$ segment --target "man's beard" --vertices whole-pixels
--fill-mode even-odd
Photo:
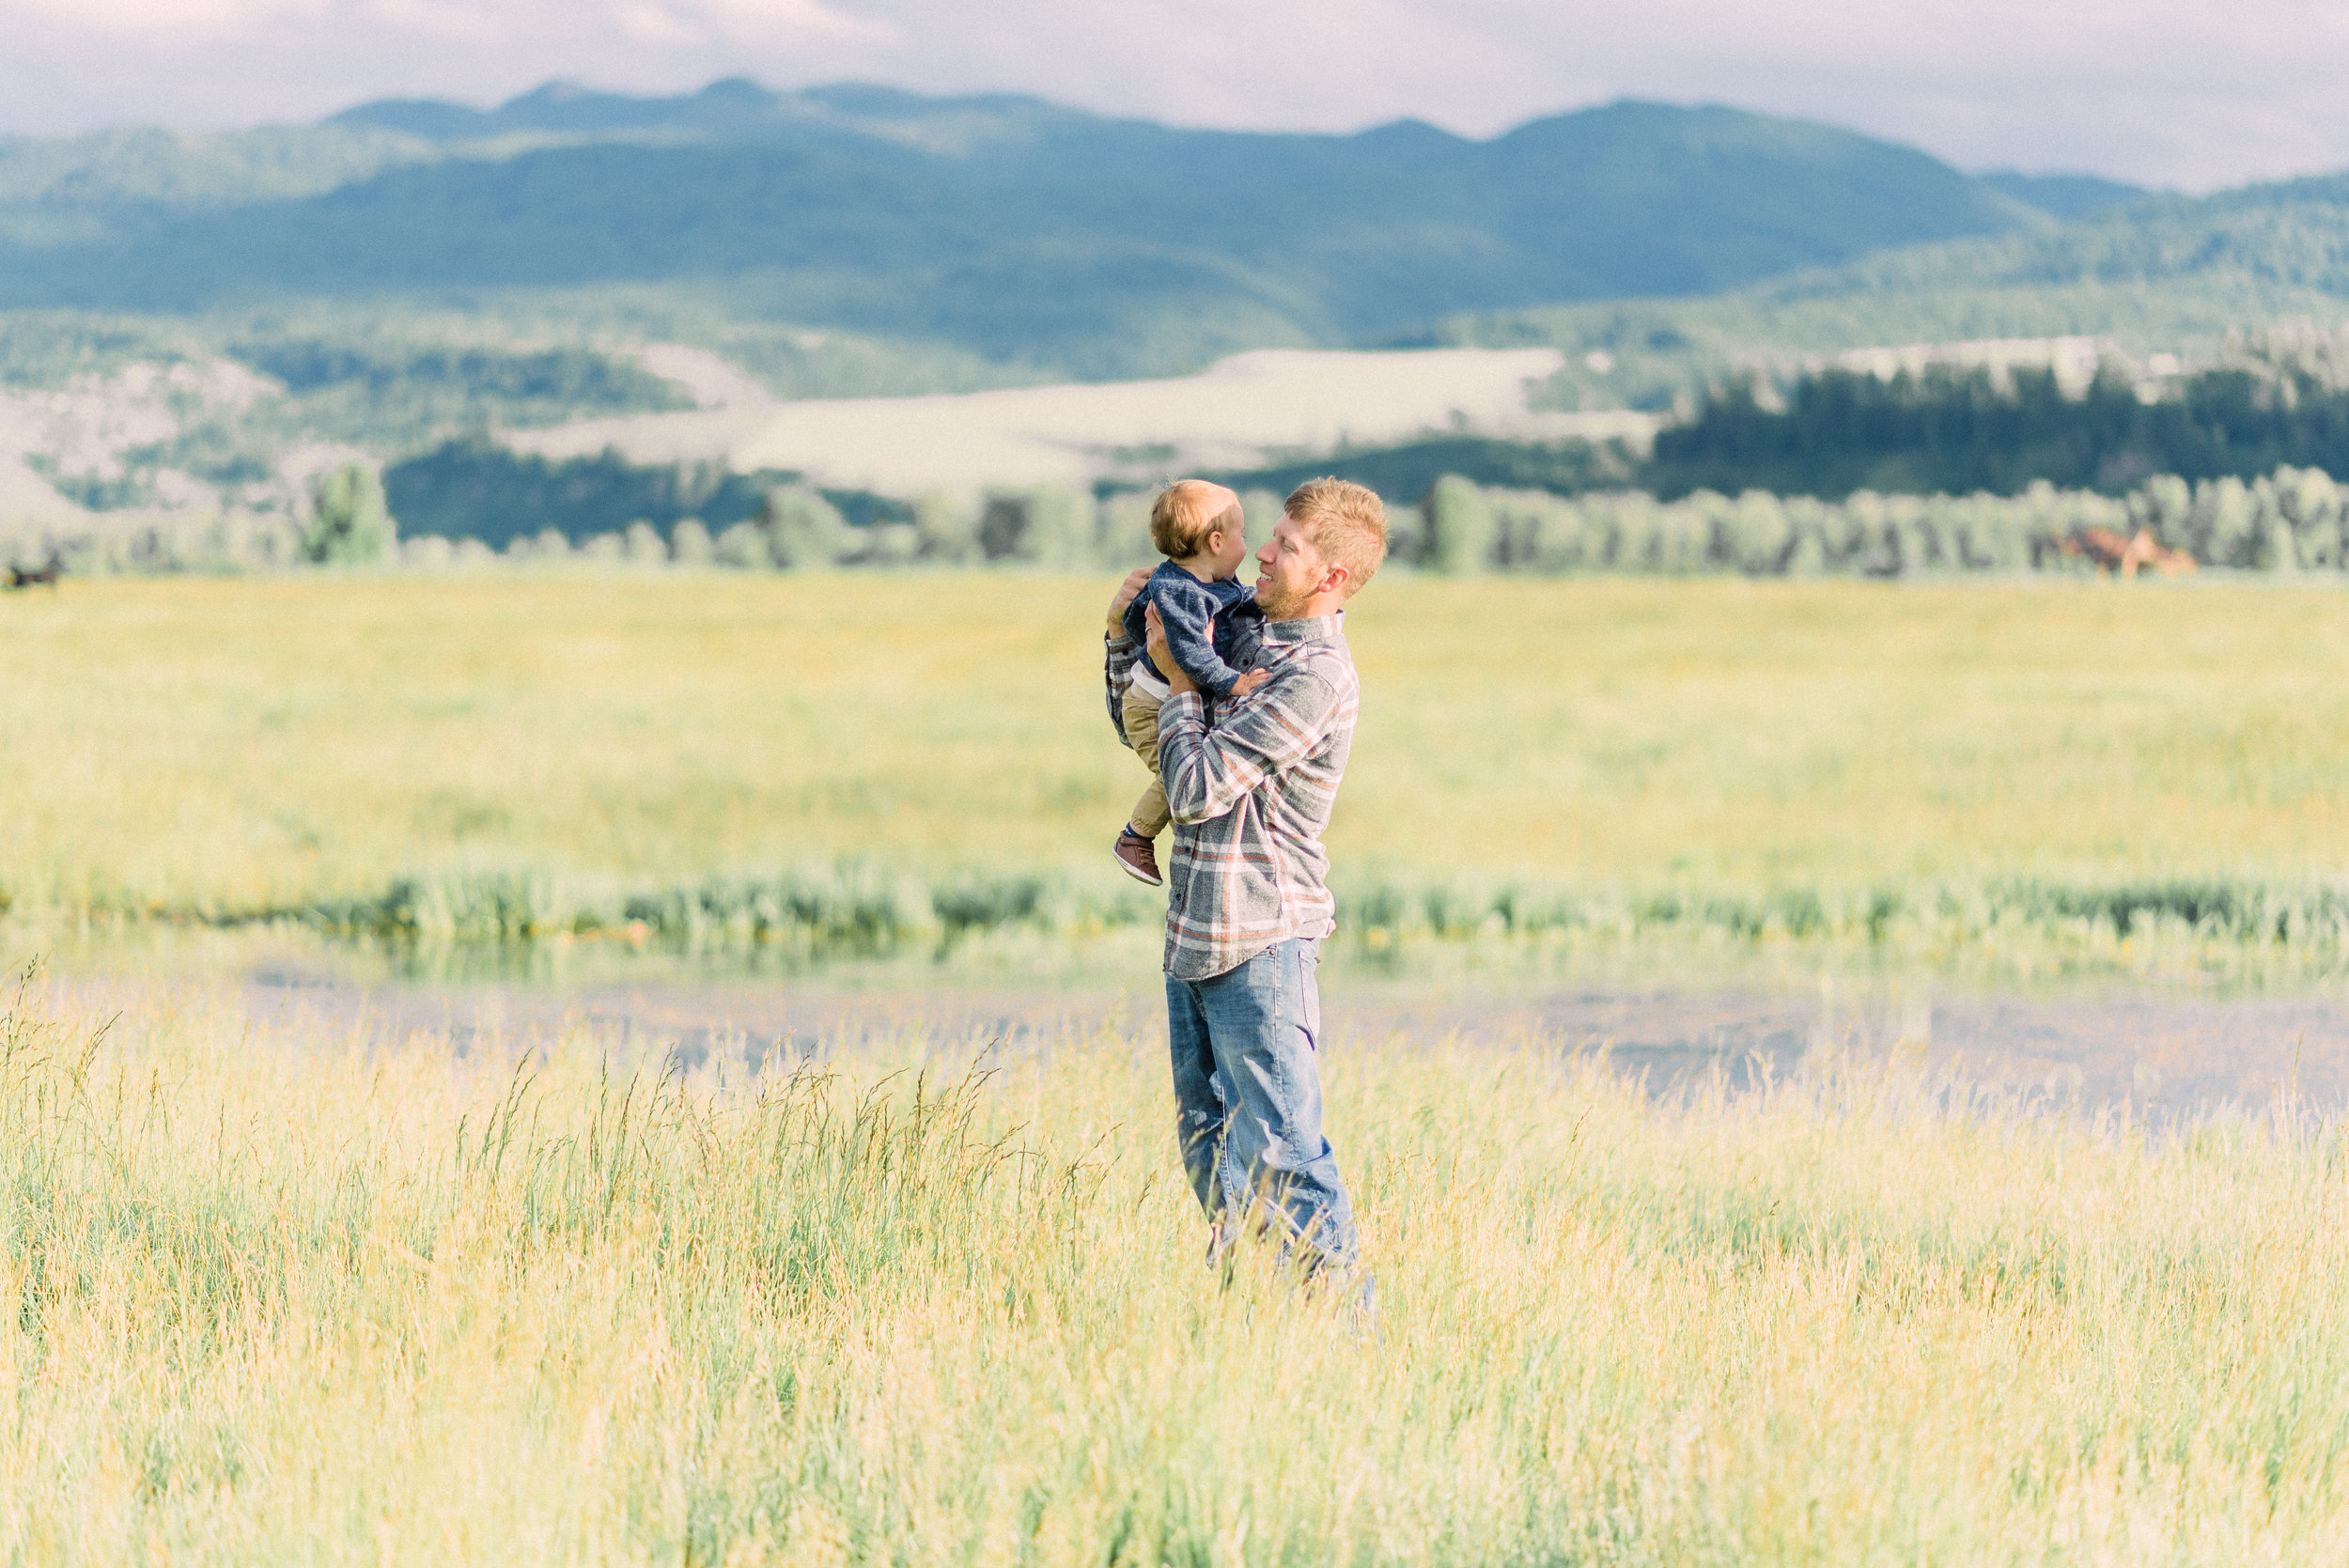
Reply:
[[[1301,618],[1311,595],[1302,593],[1283,594],[1273,583],[1260,578],[1256,585],[1256,601],[1268,620],[1276,621]]]

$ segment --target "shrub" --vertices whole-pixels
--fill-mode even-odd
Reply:
[[[1079,568],[1092,565],[1095,526],[1094,504],[1082,494],[1055,485],[991,491],[979,517],[977,536],[980,551],[988,561],[1014,562],[1060,569]]]
[[[1476,485],[1456,475],[1445,475],[1438,480],[1424,502],[1427,522],[1423,559],[1431,569],[1450,575],[1478,574],[1494,566],[1499,529],[1494,508]]]
[[[1123,568],[1154,564],[1159,557],[1148,528],[1154,496],[1150,491],[1136,490],[1114,493],[1100,504],[1097,552],[1103,567]]]
[[[979,508],[971,498],[945,492],[931,492],[914,500],[912,506],[920,557],[942,565],[965,565],[975,559],[979,551]]]
[[[622,536],[623,553],[630,562],[640,565],[663,565],[669,558],[668,549],[649,520],[640,519],[630,523]]]
[[[428,535],[402,541],[399,551],[400,562],[409,567],[428,570],[445,569],[452,562],[454,551],[450,541],[443,536]]]
[[[716,539],[714,547],[715,558],[720,565],[739,569],[756,570],[768,569],[774,565],[769,534],[756,524],[745,522],[727,527]]]
[[[822,568],[837,565],[846,553],[849,543],[848,527],[839,511],[811,486],[799,484],[776,488],[769,492],[761,506],[757,526],[764,532],[773,565],[786,570]]]
[[[346,566],[373,564],[383,559],[396,541],[397,529],[387,508],[380,474],[366,465],[350,462],[319,477],[313,487],[311,514],[302,540],[304,558],[315,564]]]
[[[704,566],[710,563],[714,555],[714,548],[707,527],[698,518],[688,518],[680,520],[673,528],[669,547],[672,559],[680,566]]]

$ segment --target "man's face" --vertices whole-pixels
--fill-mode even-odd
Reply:
[[[1256,599],[1268,617],[1274,620],[1301,617],[1314,596],[1324,588],[1332,573],[1316,546],[1293,519],[1283,515],[1275,525],[1270,540],[1257,552],[1259,570],[1256,586]]]

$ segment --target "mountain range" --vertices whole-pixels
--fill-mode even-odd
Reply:
[[[945,344],[989,358],[1085,376],[1185,369],[1236,348],[1392,341],[1448,317],[1600,298],[1707,295],[1907,246],[1981,238],[2026,244],[2142,193],[2084,177],[1969,176],[1920,151],[1830,127],[1724,109],[1629,101],[1538,120],[1482,142],[1407,120],[1347,135],[1241,133],[1109,118],[1019,96],[934,98],[862,85],[775,92],[738,79],[676,98],[637,98],[552,85],[489,111],[428,100],[365,103],[320,125],[199,136],[148,130],[0,146],[0,308],[190,313],[289,300],[423,299],[621,285],[695,289],[731,313]]]
[[[490,109],[413,99],[367,102],[319,124],[200,134],[135,127],[57,140],[0,139],[0,509],[293,506],[320,452],[401,459],[459,445],[527,448],[517,431],[691,411],[723,418],[769,399],[878,396],[1187,374],[1241,349],[1452,346],[1563,350],[1530,405],[1537,411],[1697,410],[1710,387],[1795,377],[1857,348],[2082,335],[2141,357],[2219,365],[2247,329],[2349,320],[2349,173],[2184,197],[2082,175],[1961,171],[1921,151],[1832,127],[1722,108],[1626,101],[1536,120],[1482,141],[1406,120],[1348,135],[1223,132],[1104,116],[1018,95],[939,98],[856,84],[779,92],[737,79],[675,97],[636,98],[552,84]],[[2349,335],[2292,350],[2349,364]],[[1163,433],[1136,429],[1128,455],[1146,467]],[[1460,415],[1419,443],[1477,441]],[[1322,462],[1323,446],[1266,458]]]

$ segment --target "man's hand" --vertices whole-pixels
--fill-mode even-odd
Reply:
[[[1231,690],[1231,697],[1236,700],[1247,695],[1268,680],[1271,672],[1260,667],[1247,671],[1236,678]]]
[[[1172,693],[1196,692],[1196,685],[1174,659],[1156,605],[1145,608],[1146,646],[1152,661],[1165,676]]]
[[[1108,631],[1111,636],[1122,633],[1124,613],[1147,582],[1153,568],[1137,567],[1127,576],[1113,597],[1108,614]]]

